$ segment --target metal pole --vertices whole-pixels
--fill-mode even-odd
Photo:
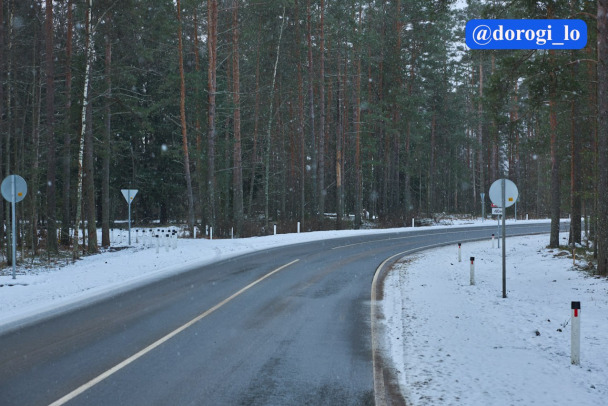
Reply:
[[[12,213],[12,234],[11,232],[12,238],[12,279],[16,279],[16,219],[16,213],[15,215],[16,207],[16,192],[15,177],[14,174],[11,178],[12,188],[12,197],[11,201]]]
[[[128,198],[127,196],[128,208],[128,244],[130,247],[131,243],[131,202],[130,195],[131,189],[128,189],[128,194],[127,192]]]
[[[502,276],[503,294],[503,298],[507,298],[506,283],[506,244],[505,240],[506,236],[506,224],[505,220],[506,206],[506,182],[503,177],[501,184],[502,190],[502,236],[503,240],[502,253]]]
[[[500,248],[500,222],[501,216],[500,214],[497,218],[497,248]]]

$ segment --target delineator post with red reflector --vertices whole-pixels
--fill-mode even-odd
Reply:
[[[581,305],[579,301],[572,301],[571,304],[572,313],[571,318],[571,363],[574,365],[580,365],[580,321]]]
[[[470,285],[475,285],[475,270],[474,265],[475,257],[470,257]]]
[[[458,262],[461,262],[461,244],[459,241],[458,246]]]

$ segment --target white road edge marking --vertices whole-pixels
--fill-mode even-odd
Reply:
[[[63,405],[112,375],[161,345],[220,308],[257,284],[286,268],[298,262],[299,258],[274,270],[246,286],[226,299],[222,301],[187,323],[161,338],[115,366],[93,379],[56,401],[50,404],[50,406],[58,406]]]

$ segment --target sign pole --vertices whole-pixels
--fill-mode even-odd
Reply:
[[[128,244],[130,247],[131,243],[131,200],[130,195],[131,191],[129,188],[128,193],[128,238]]]
[[[130,247],[131,243],[131,204],[138,191],[137,189],[121,189],[121,191],[124,197],[128,204],[128,244]]]
[[[4,198],[11,203],[12,214],[11,217],[11,233],[10,231],[11,243],[12,279],[16,279],[16,203],[24,199],[27,193],[27,184],[25,180],[18,175],[8,175],[2,182],[0,186],[1,193]]]
[[[485,193],[482,192],[481,194],[482,204],[482,222],[485,221]]]
[[[16,197],[17,195],[16,190],[15,179],[14,175],[11,179],[12,199],[11,198],[12,218],[11,217],[12,225],[11,223],[12,230],[11,234],[12,242],[12,255],[11,259],[12,265],[12,279],[16,279],[16,240],[15,236],[16,232],[16,216],[15,212],[16,206]]]
[[[506,206],[506,183],[504,177],[501,182],[502,194],[502,236],[503,240],[502,251],[502,276],[503,294],[503,298],[507,298],[506,285],[506,240],[505,242],[506,234],[506,226],[505,222]]]

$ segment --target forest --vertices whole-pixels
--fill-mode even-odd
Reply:
[[[571,222],[570,242],[581,243],[583,231],[591,235],[599,273],[606,274],[608,263],[608,209],[602,198],[608,194],[607,27],[608,0],[389,0],[204,0],[0,0],[0,179],[15,173],[27,180],[28,196],[17,205],[18,238],[31,255],[57,255],[61,252],[92,253],[109,246],[109,228],[124,225],[128,208],[120,189],[138,189],[132,208],[134,224],[184,224],[189,230],[213,227],[216,237],[270,234],[273,223],[292,233],[300,222],[303,230],[356,228],[373,221],[378,226],[410,226],[413,220],[453,214],[477,216],[491,211],[487,190],[496,179],[510,178],[518,187],[517,217],[552,218],[551,246],[558,246],[559,219],[584,217],[585,222]],[[464,43],[466,21],[474,19],[582,19],[588,26],[587,47],[579,50],[471,50]],[[9,261],[10,203],[0,198],[0,241],[5,261]]]

